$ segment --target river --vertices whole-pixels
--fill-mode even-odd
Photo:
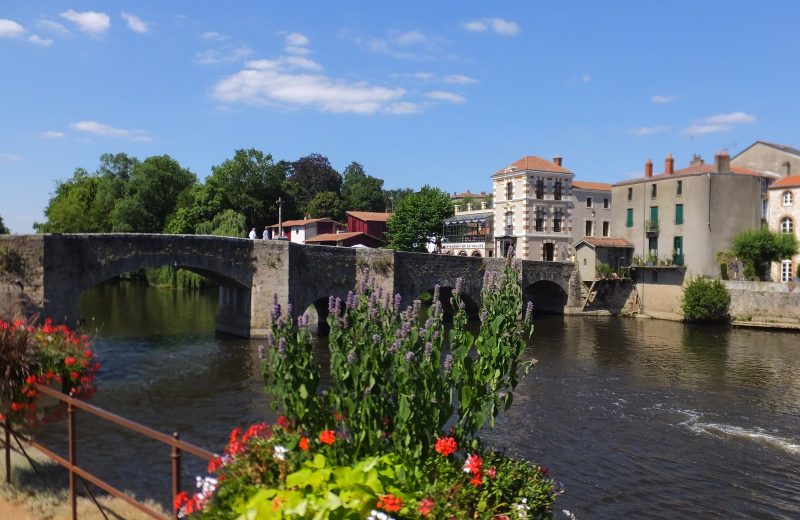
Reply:
[[[549,468],[564,490],[556,508],[570,510],[579,518],[800,518],[800,334],[689,325],[672,322],[603,317],[537,317],[534,334],[526,354],[539,360],[530,374],[519,386],[512,409],[485,436],[494,444]],[[150,289],[127,283],[103,283],[82,295],[81,311],[97,329],[94,347],[103,365],[94,404],[165,432],[179,431],[184,440],[220,452],[232,427],[274,417],[258,373],[257,342],[214,335],[216,293]],[[168,449],[78,414],[79,461],[117,486],[168,504],[170,462]],[[63,424],[42,431],[46,443],[62,446]],[[184,483],[202,471],[202,464],[187,459]]]

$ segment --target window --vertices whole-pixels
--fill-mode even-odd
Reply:
[[[605,220],[602,224],[602,237],[606,237],[610,236],[610,222]]]
[[[513,197],[513,183],[511,182],[507,182],[506,187],[506,200],[511,200]]]
[[[627,200],[630,201],[632,200],[633,196],[633,188],[630,188],[629,186],[627,193]]]
[[[682,181],[680,180],[677,181],[676,190],[676,194],[677,196],[681,196],[682,194]]]
[[[627,209],[626,218],[626,227],[633,227],[633,211],[632,207]]]
[[[676,236],[673,240],[673,264],[676,265],[682,266],[684,262],[683,241],[682,236]]]
[[[788,206],[792,205],[793,201],[792,192],[790,191],[785,191],[782,196],[783,204],[784,206]]]
[[[653,199],[657,197],[657,186],[656,184],[652,184],[651,187],[651,198],[653,198]]]
[[[791,260],[784,260],[781,262],[780,277],[780,282],[787,282],[791,280],[791,270],[792,264]]]
[[[658,237],[648,237],[648,249],[649,261],[655,261],[658,256]]]
[[[593,236],[593,222],[591,221],[585,221],[585,231],[584,235],[587,236]]]
[[[540,199],[540,200],[544,198],[544,180],[542,179],[538,179],[537,178],[535,187],[536,195],[536,199]]]
[[[675,223],[676,225],[680,225],[684,223],[683,214],[683,204],[676,204],[675,207]]]
[[[535,231],[540,232],[544,230],[544,210],[541,208],[537,208],[535,214],[535,218],[534,225]]]
[[[784,217],[780,222],[780,231],[783,233],[792,233],[793,231],[793,220],[789,217]]]
[[[553,228],[553,232],[562,232],[562,210],[557,209],[554,211]]]
[[[610,203],[608,198],[604,198],[603,201],[603,207],[604,209],[608,209],[610,207]]]
[[[505,235],[510,237],[513,233],[513,213],[508,211],[505,215],[505,229],[506,227]]]
[[[556,180],[554,184],[554,200],[562,200],[562,183],[560,180]]]
[[[592,197],[587,197],[586,200],[586,207],[587,207],[591,208],[593,205]]]

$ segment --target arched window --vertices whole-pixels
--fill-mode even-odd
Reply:
[[[513,197],[513,183],[509,181],[506,185],[506,200],[511,200]]]
[[[782,196],[783,204],[785,206],[787,206],[792,205],[793,201],[792,191],[785,191]]]
[[[471,256],[474,257],[480,257],[482,256],[480,252],[478,251],[474,251]]]
[[[793,231],[793,220],[789,217],[784,217],[780,222],[780,229],[782,233],[792,233]]]
[[[464,251],[462,251],[457,254],[460,256],[462,256],[466,257],[467,255],[468,254]]]

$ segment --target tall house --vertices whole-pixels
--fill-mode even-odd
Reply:
[[[562,166],[562,158],[556,157],[551,161],[535,156],[525,156],[492,175],[494,211],[494,256],[505,256],[509,248],[513,246],[518,258],[530,260],[559,261],[568,261],[572,254],[573,235],[572,230],[572,181],[575,174]]]
[[[483,192],[477,195],[468,191],[460,194],[456,193],[450,196],[454,209],[454,215],[444,220],[443,233],[439,251],[443,254],[463,256],[486,257],[493,257],[494,250],[492,236],[492,227],[493,213],[491,196]]]
[[[653,176],[653,163],[647,160],[644,177],[614,184],[612,188],[613,205],[612,212],[612,224],[615,236],[630,241],[640,262],[653,265],[685,265],[688,276],[706,275],[717,276],[720,270],[716,260],[716,252],[728,249],[737,234],[744,230],[760,228],[763,174],[750,169],[732,166],[728,153],[716,154],[714,164],[706,164],[699,156],[695,156],[687,168],[675,171],[672,155],[665,158],[665,172]]]
[[[778,177],[795,176],[800,175],[800,150],[789,146],[761,141],[756,141],[731,159],[731,165],[774,174]]]
[[[573,228],[572,239],[575,244],[588,237],[610,237],[612,232],[612,212],[611,208],[612,194],[612,184],[573,180],[572,184],[572,191],[574,206],[572,216]]]
[[[769,189],[769,212],[768,221],[769,229],[777,232],[794,234],[800,242],[800,174],[782,178],[773,184]],[[772,280],[786,282],[800,278],[800,252],[790,258],[781,260],[772,265]]]

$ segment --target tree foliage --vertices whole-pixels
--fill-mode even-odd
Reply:
[[[245,216],[230,209],[227,209],[214,216],[212,220],[200,224],[197,229],[198,234],[235,237],[245,237],[246,233]]]
[[[729,319],[729,308],[731,297],[724,285],[721,281],[700,277],[689,282],[684,290],[681,307],[685,317],[689,321],[712,322],[723,322]]]
[[[425,252],[428,243],[434,243],[441,238],[444,220],[453,215],[453,207],[447,194],[441,190],[426,185],[419,192],[404,197],[396,206],[393,214],[387,223],[387,235],[389,239],[389,247],[399,250]]]
[[[305,214],[312,218],[328,217],[338,222],[343,222],[345,218],[345,213],[341,199],[334,192],[319,192],[308,203]]]
[[[322,192],[332,192],[339,195],[342,183],[342,177],[331,165],[327,157],[319,154],[310,154],[292,163],[292,172],[290,178],[297,190],[297,199],[298,207],[302,213],[305,213],[308,204],[315,195]]]
[[[407,196],[415,193],[413,189],[409,188],[403,188],[399,189],[383,190],[383,197],[384,211],[393,212],[396,205],[400,203],[401,200]]]
[[[745,270],[753,273],[763,280],[767,278],[770,262],[790,258],[798,251],[798,241],[792,233],[779,233],[763,228],[758,230],[750,230],[740,233],[734,240],[730,250],[745,264]]]
[[[2,216],[0,216],[0,234],[10,234],[10,232],[9,228],[5,226]]]
[[[376,212],[385,211],[386,208],[383,197],[383,180],[367,175],[361,165],[356,162],[352,162],[344,171],[341,192],[341,197],[345,210],[352,211],[371,211]]]

